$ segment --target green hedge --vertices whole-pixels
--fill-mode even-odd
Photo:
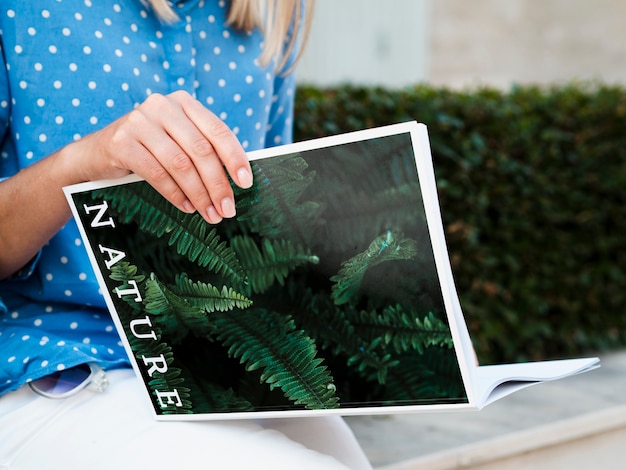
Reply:
[[[296,101],[295,140],[302,140],[410,120],[417,120],[428,125],[450,257],[463,308],[481,363],[568,357],[626,345],[626,90],[618,87],[573,84],[552,88],[518,87],[506,92],[489,89],[459,91],[423,86],[400,90],[345,86],[328,89],[300,86]]]

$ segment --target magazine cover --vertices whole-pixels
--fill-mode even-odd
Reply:
[[[83,184],[65,189],[102,286],[102,290],[136,370],[143,381],[157,417],[224,418],[334,412],[344,414],[385,412],[407,409],[466,407],[471,404],[472,363],[471,346],[454,291],[438,206],[425,127],[413,122],[250,153],[255,183],[246,191],[234,186],[237,208],[236,217],[211,226],[199,215],[182,213],[136,176],[114,181]]]

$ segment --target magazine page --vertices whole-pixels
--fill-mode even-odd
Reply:
[[[472,407],[468,395],[468,346],[459,344],[469,338],[462,318],[453,317],[450,280],[439,275],[448,255],[442,256],[443,233],[439,216],[425,125],[407,123],[305,142],[251,153],[255,183],[248,191],[236,188],[237,216],[212,227],[197,214],[183,214],[137,177],[70,187],[66,191],[114,319],[156,414],[161,419],[220,419],[321,414],[370,414]]]
[[[475,374],[475,385],[478,395],[477,405],[480,409],[493,402],[522,389],[542,382],[556,380],[593,370],[600,366],[600,361],[598,357],[582,358],[509,364],[487,365],[477,367]]]
[[[210,226],[197,214],[183,214],[137,176],[64,188],[110,311],[136,371],[146,388],[146,398],[158,419],[225,419],[299,416],[315,414],[381,414],[479,408],[529,385],[591,370],[599,365],[598,358],[478,367],[456,290],[447,250],[426,126],[412,122],[250,152],[255,184],[249,190],[236,189],[237,217]]]

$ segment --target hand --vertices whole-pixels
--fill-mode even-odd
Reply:
[[[236,184],[244,188],[252,186],[252,175],[249,162],[236,137],[224,123],[185,92],[176,92],[169,95],[152,95],[136,109],[100,130],[64,147],[0,183],[0,280],[12,274],[27,263],[37,252],[72,216],[61,187],[82,182],[121,177],[132,172],[144,178],[175,206],[188,213],[197,211],[210,223],[218,223],[225,217],[235,216],[233,193],[226,172],[230,174]]]
[[[252,175],[249,161],[237,138],[225,124],[186,92],[179,91],[168,95],[153,94],[137,108],[101,130],[89,135],[69,146],[80,158],[74,160],[86,181],[121,177],[132,172],[141,176],[174,205],[185,212],[190,213],[197,210],[208,222],[215,223],[235,215],[235,206],[233,193],[224,166],[237,186],[245,188],[252,186]]]

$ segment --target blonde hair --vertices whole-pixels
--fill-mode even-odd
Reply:
[[[227,20],[227,24],[241,31],[249,32],[256,28],[260,29],[265,35],[263,49],[259,58],[261,65],[266,66],[276,58],[277,70],[283,71],[295,47],[298,47],[296,59],[284,73],[289,73],[301,55],[310,27],[314,0],[231,0]],[[161,21],[172,23],[178,20],[178,16],[168,0],[147,0],[154,11]],[[293,24],[293,30],[289,29]]]

